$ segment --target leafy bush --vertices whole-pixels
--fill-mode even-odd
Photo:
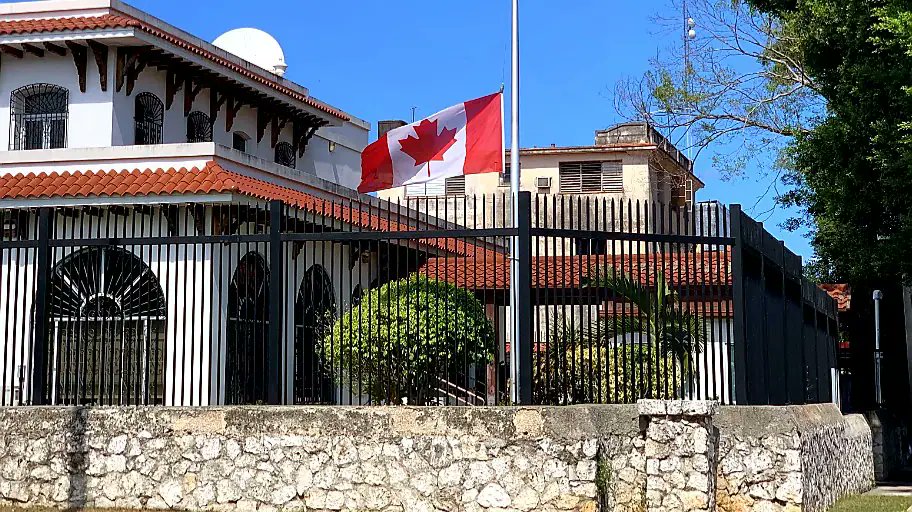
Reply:
[[[434,399],[446,385],[466,386],[469,365],[485,365],[493,359],[494,337],[493,325],[486,319],[484,306],[469,291],[416,274],[371,290],[364,295],[360,304],[339,318],[324,341],[324,359],[330,367],[343,369],[343,375],[336,372],[335,379],[346,386],[350,381],[362,392],[368,393],[374,402],[400,403],[404,396],[412,403],[424,404]]]
[[[536,373],[536,390],[538,399],[543,403],[560,404],[583,403],[632,403],[641,398],[655,398],[659,399],[680,398],[683,382],[680,367],[672,356],[662,353],[652,344],[642,344],[630,343],[606,348],[596,343],[590,347],[585,340],[581,340],[569,347],[557,347],[540,356],[539,366]]]

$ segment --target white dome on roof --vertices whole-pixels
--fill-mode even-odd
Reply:
[[[280,45],[274,37],[264,31],[254,28],[238,28],[227,32],[216,38],[213,44],[218,47],[282,77],[287,69],[284,53]]]

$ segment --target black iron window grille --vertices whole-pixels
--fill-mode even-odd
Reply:
[[[10,103],[11,108],[10,143],[10,150],[50,149],[67,147],[68,89],[51,84],[43,83],[25,86],[12,92]]]
[[[135,255],[121,248],[102,247],[79,250],[65,258],[54,268],[50,280],[51,298],[49,302],[52,338],[50,361],[51,403],[71,405],[160,405],[164,403],[166,312],[165,298],[157,277],[149,267]]]
[[[296,155],[293,146],[287,142],[279,142],[275,148],[275,163],[292,168],[295,168],[296,164]]]
[[[331,330],[335,319],[336,310],[334,288],[330,278],[323,266],[314,264],[306,273],[299,289],[295,304],[294,391],[294,400],[296,404],[313,403],[327,403],[332,401],[332,384],[329,373],[323,361],[321,348],[324,340]]]
[[[212,142],[213,136],[213,130],[212,123],[209,116],[199,111],[195,111],[190,113],[187,119],[187,140],[189,143]]]
[[[248,253],[240,260],[228,289],[228,321],[226,365],[227,388],[226,402],[230,404],[252,404],[263,403],[266,399],[266,348],[268,328],[269,294],[269,270],[263,255],[253,251]]]
[[[140,145],[146,145],[161,144],[163,140],[163,135],[164,106],[162,101],[152,93],[145,92],[138,95],[135,100],[135,144]]]

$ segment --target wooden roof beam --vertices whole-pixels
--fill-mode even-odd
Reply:
[[[46,42],[42,44],[46,50],[50,52],[59,56],[66,56],[67,51],[65,47],[50,42]]]
[[[109,51],[108,46],[92,40],[87,40],[87,44],[92,51],[96,64],[99,75],[99,80],[101,91],[107,91],[108,85],[108,57]]]
[[[65,44],[69,49],[73,57],[74,64],[77,71],[79,87],[82,93],[86,93],[87,55],[88,51],[87,47],[83,46],[72,41],[66,41]]]
[[[10,45],[2,44],[0,47],[0,53],[10,55],[21,60],[24,56],[24,52],[20,49]]]
[[[24,43],[21,45],[24,51],[38,57],[42,59],[45,55],[45,50],[42,48],[32,44]]]

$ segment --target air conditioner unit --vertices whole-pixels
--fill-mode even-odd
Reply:
[[[537,177],[536,183],[538,188],[549,188],[551,187],[552,179],[551,177]]]

